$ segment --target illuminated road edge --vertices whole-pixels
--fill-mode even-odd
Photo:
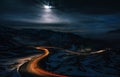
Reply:
[[[62,75],[47,71],[41,68],[40,67],[38,64],[38,62],[44,58],[49,55],[50,52],[49,51],[47,48],[57,48],[55,47],[46,47],[42,46],[44,47],[40,46],[36,46],[38,47],[32,47],[35,48],[37,50],[42,50],[45,52],[39,56],[32,58],[30,62],[29,62],[27,66],[27,70],[28,72],[41,77],[41,76],[44,77],[70,77],[68,76]],[[83,55],[97,54],[104,52],[106,51],[104,50],[100,50],[95,52],[87,53],[88,54],[84,53],[80,53],[67,50],[64,51],[68,52],[72,54]],[[59,49],[61,49],[60,47]]]
[[[45,52],[39,56],[34,58],[28,63],[27,67],[27,71],[34,74],[39,76],[50,77],[69,77],[67,76],[61,75],[50,72],[49,72],[45,70],[44,70],[38,66],[38,62],[42,59],[49,55],[49,53],[48,49],[41,47],[36,47],[34,48],[38,50],[42,50]]]

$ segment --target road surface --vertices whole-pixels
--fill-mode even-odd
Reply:
[[[48,56],[50,52],[49,51],[47,48],[56,48],[54,47],[47,47],[41,46],[40,46],[33,47],[37,50],[40,50],[41,52],[41,50],[45,52],[37,57],[32,58],[30,62],[29,62],[27,66],[27,70],[28,72],[41,77],[69,77],[67,76],[58,74],[48,71],[47,71],[43,69],[38,65],[39,61],[40,61],[44,58]],[[95,52],[87,53],[80,53],[67,50],[64,50],[67,52],[71,54],[81,55],[85,55],[96,54],[104,52],[106,50],[100,50]],[[61,49],[60,47],[59,49]]]
[[[50,72],[43,69],[38,66],[38,62],[42,59],[49,55],[49,50],[45,48],[41,47],[36,47],[34,48],[38,50],[42,50],[45,52],[39,56],[34,58],[28,63],[27,67],[27,71],[36,75],[40,76],[41,77],[41,76],[46,77],[69,77],[67,76],[61,75]]]

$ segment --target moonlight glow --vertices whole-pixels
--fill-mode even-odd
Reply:
[[[44,4],[44,8],[47,9],[51,9],[52,7],[53,6],[45,5]]]

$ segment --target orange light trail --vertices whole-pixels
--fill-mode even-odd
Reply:
[[[39,50],[43,50],[44,52],[44,53],[37,57],[32,59],[28,64],[27,68],[28,72],[32,73],[39,76],[50,77],[69,77],[67,76],[57,74],[44,70],[38,66],[38,62],[44,58],[49,55],[49,50],[43,47],[35,47],[35,49]]]

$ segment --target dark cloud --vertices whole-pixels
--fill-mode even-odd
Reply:
[[[101,32],[105,32],[112,29],[120,28],[118,25],[120,24],[120,16],[118,7],[119,5],[117,1],[115,0],[114,1],[112,0],[107,1],[103,0],[64,0],[51,0],[49,1],[53,1],[53,5],[57,8],[47,11],[44,10],[46,9],[41,9],[41,0],[9,0],[11,1],[5,0],[1,0],[0,5],[0,20],[3,20],[12,21],[13,24],[17,24],[15,26],[11,25],[14,27],[24,27],[44,29],[50,29],[59,31],[74,32],[86,32],[90,33],[90,30],[92,33]],[[0,21],[0,22],[5,23],[1,21]],[[74,11],[72,10],[75,9]]]

